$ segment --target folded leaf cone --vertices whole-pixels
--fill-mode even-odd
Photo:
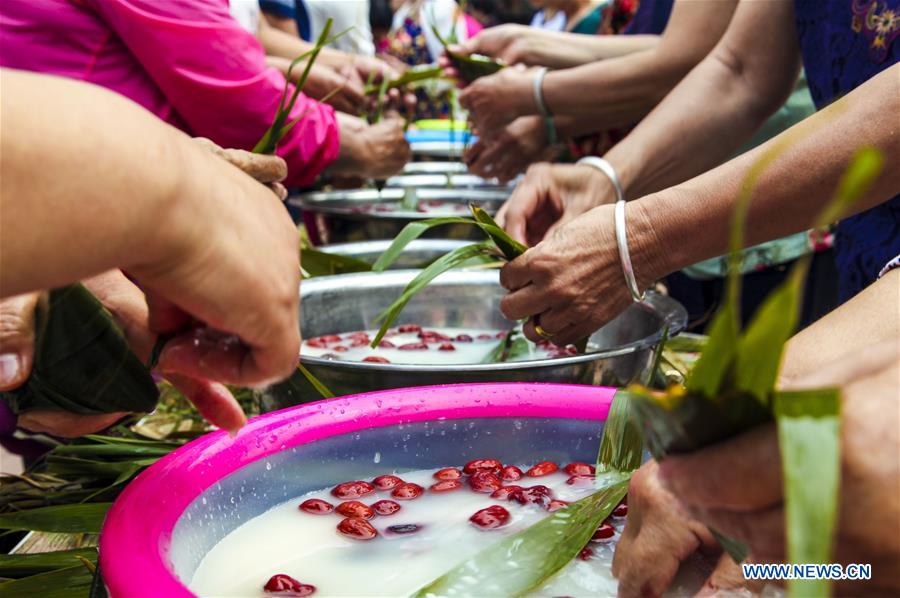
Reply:
[[[122,332],[103,305],[80,283],[49,291],[46,299],[39,302],[35,316],[35,355],[31,374],[26,383],[16,390],[2,394],[12,410],[17,413],[39,410],[65,411],[85,415],[118,412],[146,412],[153,409],[158,399],[158,389],[149,371],[128,346]]]

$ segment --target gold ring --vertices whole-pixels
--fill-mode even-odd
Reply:
[[[546,340],[552,339],[553,335],[544,330],[538,322],[536,317],[534,320],[534,328],[536,333],[542,338]]]

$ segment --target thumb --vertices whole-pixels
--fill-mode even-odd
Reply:
[[[3,299],[0,303],[0,391],[12,390],[22,385],[30,374],[34,357],[34,312],[40,293],[29,293]]]

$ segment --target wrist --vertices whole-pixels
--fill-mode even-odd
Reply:
[[[365,159],[368,143],[362,132],[352,131],[342,124],[340,131],[340,143],[338,156],[329,169],[331,173],[344,175],[349,174],[355,174],[359,176],[369,177],[367,163]]]
[[[170,175],[159,184],[153,201],[147,204],[148,210],[135,218],[130,244],[136,251],[135,259],[125,261],[125,268],[140,278],[166,272],[186,256],[193,246],[192,239],[198,230],[196,223],[204,219],[206,210],[216,208],[206,203],[216,195],[212,187],[218,178],[205,161],[221,159],[186,137],[179,136],[170,140],[167,155],[173,157],[167,168],[159,167],[158,172],[168,171]]]
[[[642,290],[648,288],[657,280],[678,269],[673,263],[674,252],[670,251],[665,241],[667,237],[663,234],[660,220],[653,217],[654,212],[649,209],[646,200],[626,202],[626,226],[629,249],[638,286]]]

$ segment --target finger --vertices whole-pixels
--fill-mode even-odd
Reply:
[[[784,559],[785,530],[784,511],[781,504],[775,506],[748,513],[719,509],[708,510],[702,513],[697,513],[699,519],[711,528],[724,535],[745,542],[749,547],[754,560],[765,562],[779,562]]]
[[[716,567],[707,579],[695,598],[702,598],[711,597],[740,592],[745,586],[747,582],[744,578],[740,564],[734,562],[730,555],[723,553],[720,557]]]
[[[780,461],[775,425],[768,425],[754,429],[729,440],[693,453],[668,457],[660,465],[660,476],[667,488],[689,509],[725,509],[747,512],[756,511],[780,503],[782,495],[782,483]]]
[[[504,228],[513,238],[522,243],[527,243],[528,239],[527,230],[528,221],[537,209],[541,201],[541,194],[545,192],[533,180],[529,180],[529,175],[525,180],[516,187],[510,197],[505,203],[502,209],[504,216]]]
[[[633,558],[621,561],[619,568],[619,577],[618,596],[625,597],[647,597],[660,596],[668,587],[678,570],[680,563],[679,559],[673,554],[665,549],[651,548],[639,559]]]
[[[246,417],[241,407],[228,388],[221,384],[203,380],[198,380],[176,374],[168,377],[169,381],[184,394],[186,398],[194,404],[200,414],[210,423],[220,428],[230,431],[236,431],[246,423]]]
[[[165,346],[161,353],[157,369],[165,375],[180,374],[197,379],[213,380],[228,384],[257,387],[264,386],[284,379],[292,372],[299,358],[299,351],[287,352],[280,349],[279,344],[252,348],[233,335],[227,335],[206,329],[197,329],[172,338]]]
[[[7,298],[0,301],[0,391],[12,390],[24,384],[31,372],[34,358],[34,315],[40,293],[28,293]]]
[[[192,323],[192,318],[173,303],[163,297],[149,291],[145,296],[149,313],[148,318],[148,326],[151,331],[161,334],[169,334],[186,328]]]
[[[502,314],[511,321],[520,320],[535,316],[547,310],[552,304],[552,298],[546,290],[534,284],[530,284],[506,295],[501,300],[500,309]],[[540,336],[535,333],[528,338],[539,340]],[[534,332],[533,325],[530,330]]]
[[[282,202],[286,200],[288,196],[288,191],[286,187],[281,183],[275,182],[267,185],[275,194]]]
[[[550,334],[556,334],[572,325],[571,319],[571,314],[558,306],[554,306],[541,313],[538,319],[538,322],[544,331]]]
[[[549,238],[554,232],[568,223],[576,219],[579,214],[577,214],[571,211],[564,211],[558,220],[557,220],[548,227],[544,235],[545,238]]]
[[[84,286],[98,299],[111,314],[121,329],[130,348],[143,362],[148,358],[158,336],[148,328],[148,306],[144,293],[119,270],[113,270],[92,277],[83,281]]]
[[[508,291],[513,292],[531,283],[533,274],[530,269],[531,253],[532,250],[528,250],[524,254],[509,262],[500,270],[499,279],[500,285]]]
[[[29,431],[67,438],[75,438],[100,431],[112,426],[128,414],[123,412],[89,415],[81,415],[63,411],[47,411],[40,410],[21,413],[18,418],[18,426]]]
[[[521,173],[522,169],[519,159],[519,155],[513,151],[506,151],[501,156],[496,167],[495,175],[499,182],[503,183],[507,183]]]
[[[286,162],[281,158],[275,155],[258,154],[238,149],[224,149],[224,156],[226,160],[259,182],[264,183],[275,182],[283,180],[287,177],[288,171]]]
[[[553,334],[552,342],[559,347],[565,347],[576,343],[581,340],[590,336],[599,327],[589,321],[585,321],[570,325]]]
[[[471,165],[477,161],[478,157],[485,147],[485,142],[480,139],[479,140],[467,147],[462,155],[463,161],[469,167],[469,171],[472,172]]]
[[[470,166],[470,170],[482,176],[489,173],[493,176],[495,175],[500,158],[503,152],[507,150],[506,146],[502,142],[496,141],[495,142],[487,143],[475,162]]]

